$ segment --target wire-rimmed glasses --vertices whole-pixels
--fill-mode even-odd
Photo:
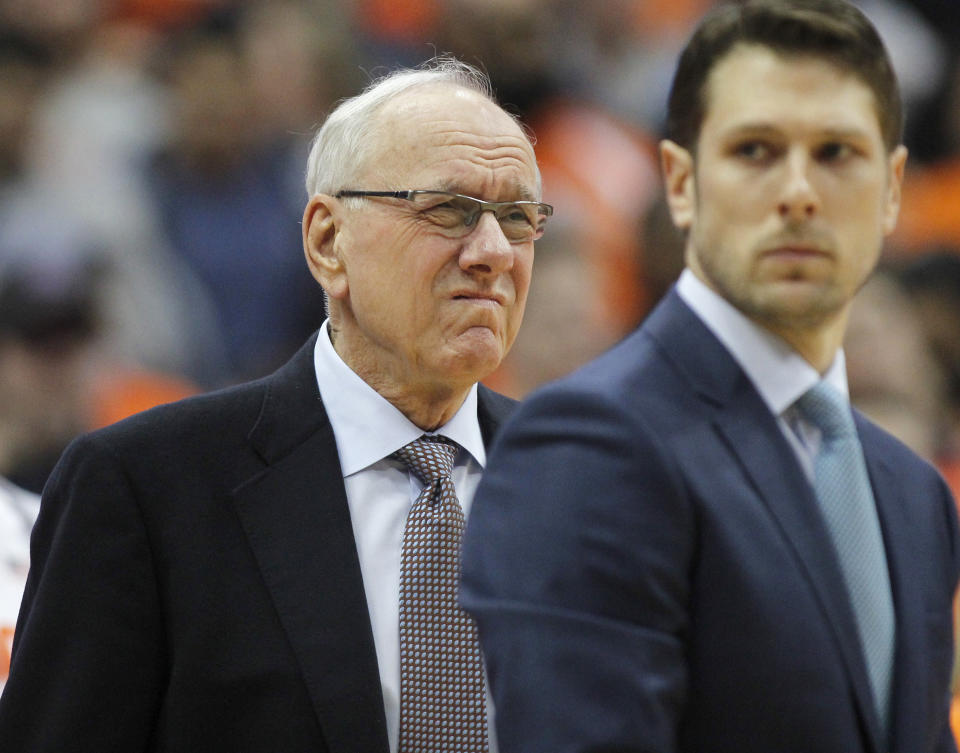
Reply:
[[[484,211],[492,211],[507,240],[515,243],[534,241],[542,236],[547,216],[553,215],[553,207],[548,204],[532,201],[514,201],[492,202],[448,191],[429,190],[375,191],[346,189],[336,192],[335,198],[354,197],[380,197],[402,199],[411,202],[416,211],[436,227],[438,232],[449,238],[462,238],[472,231]]]

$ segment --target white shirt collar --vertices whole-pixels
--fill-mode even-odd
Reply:
[[[677,293],[728,350],[750,379],[773,414],[779,416],[822,378],[816,369],[782,339],[754,322],[696,277],[689,269],[684,269],[677,284]],[[848,395],[844,353],[840,348],[823,379],[844,395]]]
[[[482,468],[485,464],[485,450],[477,416],[477,386],[473,385],[462,405],[450,421],[433,432],[425,432],[414,424],[394,406],[359,377],[339,356],[330,342],[327,319],[320,329],[314,352],[315,369],[319,390],[334,433],[344,478],[349,476],[384,458],[425,433],[441,434],[455,441],[470,453]],[[462,454],[457,462],[465,462]]]

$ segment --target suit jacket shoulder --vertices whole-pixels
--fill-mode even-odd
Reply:
[[[0,731],[5,751],[43,753],[69,749],[84,753],[105,750],[252,752],[265,750],[388,753],[374,648],[335,444],[313,375],[312,340],[285,366],[266,379],[154,409],[77,440],[68,449],[48,483],[34,535],[34,560],[17,629],[10,679],[0,703]]]
[[[502,744],[530,752],[643,749],[665,753],[684,751],[864,753],[946,751],[950,648],[950,606],[956,575],[956,526],[943,484],[928,466],[878,430],[860,422],[865,451],[883,527],[898,618],[894,728],[889,747],[882,740],[855,623],[836,553],[810,484],[777,421],[734,358],[674,292],[670,294],[637,331],[589,365],[533,393],[508,421],[495,446],[476,496],[464,542],[462,601],[477,619],[490,675]]]

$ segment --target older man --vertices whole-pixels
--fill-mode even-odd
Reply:
[[[670,99],[669,137],[661,146],[667,196],[674,223],[686,233],[686,271],[638,331],[586,368],[533,396],[504,430],[480,486],[464,544],[464,602],[477,618],[498,713],[501,750],[528,753],[926,753],[954,751],[948,723],[952,604],[960,551],[954,503],[934,469],[848,406],[842,344],[853,296],[874,269],[885,237],[896,223],[905,158],[896,80],[880,38],[863,14],[844,0],[750,0],[721,5],[700,24],[680,59]]]
[[[540,202],[539,176],[531,144],[519,124],[493,101],[486,78],[456,61],[446,60],[388,76],[336,109],[317,134],[309,162],[303,232],[307,264],[327,295],[330,316],[316,336],[285,367],[263,380],[155,410],[79,440],[66,452],[47,487],[34,539],[34,560],[18,625],[9,682],[0,705],[0,739],[6,752],[77,751],[261,751],[355,753],[488,750],[488,725],[482,668],[473,625],[455,604],[460,531],[494,431],[513,404],[476,383],[498,365],[513,341],[524,309],[536,241],[552,208]]]

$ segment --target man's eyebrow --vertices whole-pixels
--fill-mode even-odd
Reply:
[[[512,186],[519,197],[519,200],[526,201],[536,201],[538,200],[535,193],[525,184],[518,181],[514,181]]]
[[[820,132],[822,136],[842,140],[852,140],[869,139],[870,136],[868,132],[860,128],[852,127],[847,128],[827,128]]]
[[[535,202],[539,200],[533,190],[525,184],[518,181],[512,181],[510,187],[517,198],[509,200],[518,201],[530,201]],[[429,190],[441,191],[463,195],[470,196],[469,192],[462,190],[462,187],[452,181],[444,180],[434,184],[438,187]]]
[[[746,122],[732,126],[723,133],[724,138],[731,139],[746,136],[780,136],[785,132],[784,128],[765,121],[756,121],[754,122]],[[869,138],[867,131],[859,127],[853,126],[848,127],[840,126],[834,127],[826,126],[812,131],[816,137],[844,140],[860,140]]]
[[[749,121],[736,124],[730,127],[725,130],[725,135],[756,134],[778,134],[782,132],[782,129],[770,123],[762,121]]]

